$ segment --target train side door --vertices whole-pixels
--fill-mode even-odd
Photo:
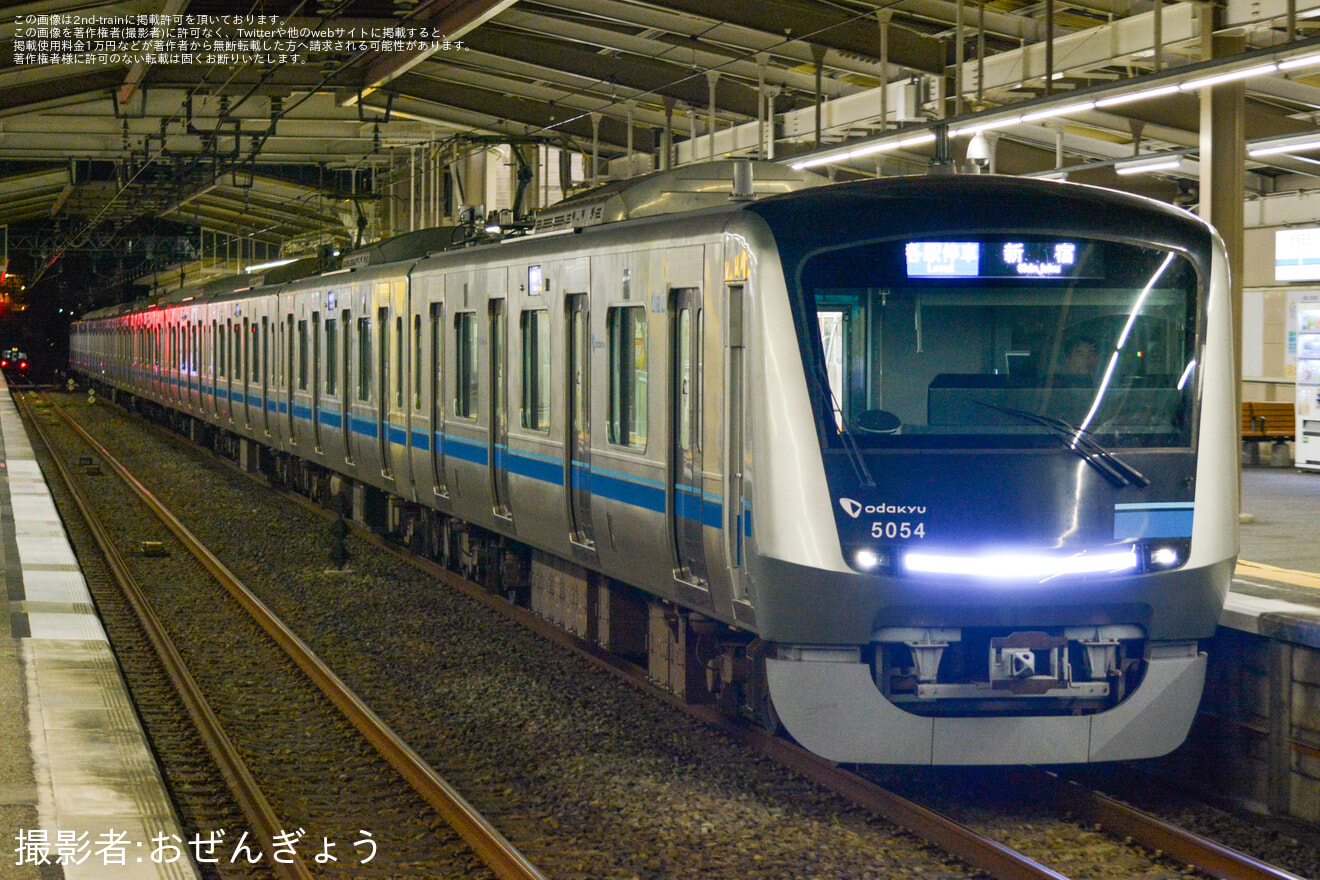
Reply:
[[[566,296],[567,412],[567,437],[568,461],[566,469],[566,483],[570,522],[570,541],[593,551],[595,544],[591,515],[590,428],[590,365],[591,345],[588,303],[586,293]]]
[[[747,520],[744,473],[746,464],[744,379],[746,359],[745,344],[745,285],[731,284],[726,287],[727,299],[726,321],[727,343],[726,393],[725,468],[726,477],[724,534],[726,555],[734,600],[747,600],[743,569],[744,548]]]
[[[508,442],[507,369],[507,299],[493,298],[489,301],[490,361],[490,442],[489,459],[492,463],[491,471],[493,508],[495,515],[504,518],[511,518],[508,461],[509,457]]]
[[[261,315],[261,424],[267,436],[271,435],[271,318],[267,315]]]
[[[242,322],[242,367],[241,372],[243,412],[243,425],[250,433],[253,423],[251,412],[251,382],[253,358],[252,343],[254,325],[250,317],[243,317]]]
[[[389,404],[387,423],[389,450],[387,462],[387,476],[394,480],[394,491],[402,497],[413,499],[412,460],[414,409],[411,403],[412,396],[414,347],[410,342],[412,335],[409,289],[410,281],[406,276],[391,279],[388,286],[392,336],[389,357],[390,382],[388,398]]]
[[[345,463],[350,465],[354,464],[351,403],[353,391],[353,380],[352,368],[354,345],[354,324],[351,309],[346,308],[341,310],[340,324],[342,336],[340,348],[341,371],[339,385],[341,428]],[[351,289],[345,294],[351,305],[352,293]]]
[[[434,495],[443,497],[448,495],[445,462],[445,405],[444,366],[445,362],[444,335],[444,302],[431,302],[429,306],[430,340],[430,369],[429,373],[431,409],[431,466]]]
[[[297,445],[297,436],[295,416],[295,391],[296,381],[295,376],[296,356],[295,318],[292,312],[292,302],[291,311],[286,317],[285,372],[286,409],[287,419],[287,433],[290,444]]]
[[[671,465],[669,473],[668,496],[677,578],[705,587],[706,581],[706,564],[704,548],[703,444],[702,368],[702,303],[700,291],[694,288],[674,289],[671,294],[670,423]]]
[[[322,367],[321,362],[321,317],[319,311],[313,311],[311,317],[310,346],[311,344],[310,375],[309,382],[311,397],[311,420],[314,450],[319,453],[323,448],[320,419],[321,399],[321,390],[320,379]]]
[[[390,310],[388,306],[388,284],[382,284],[379,291],[380,297],[377,313],[377,338],[376,342],[378,389],[377,402],[377,432],[381,473],[387,478],[392,477],[392,445],[388,415],[390,395]]]

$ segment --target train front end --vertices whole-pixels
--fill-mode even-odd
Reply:
[[[775,708],[785,726],[806,748],[839,761],[928,764],[1072,763],[1149,757],[1170,752],[1186,737],[1203,687],[1205,660],[1197,641],[1213,635],[1237,552],[1237,461],[1226,272],[1222,245],[1207,224],[1165,205],[1093,188],[991,177],[884,180],[834,187],[756,204],[779,259],[763,266],[758,299],[765,405],[752,429],[755,507],[749,567],[760,635],[777,645],[766,671]]]

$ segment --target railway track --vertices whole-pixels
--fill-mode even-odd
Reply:
[[[998,878],[1063,878],[1064,874],[1011,848],[913,801],[900,796],[842,768],[836,767],[758,730],[729,721],[706,707],[684,705],[659,691],[670,702],[705,724],[715,726],[742,743],[872,814],[880,816],[931,842],[973,869]],[[1097,823],[1142,846],[1174,857],[1179,865],[1190,865],[1208,876],[1246,880],[1286,880],[1296,876],[1176,829],[1149,830],[1146,818],[1126,812],[1120,820],[1114,806],[1072,785],[1052,794],[1064,808],[1088,823]],[[604,654],[600,649],[498,598],[431,562],[400,554],[411,566],[535,630],[551,640],[565,646],[638,689],[657,694],[647,681],[645,672]],[[360,534],[358,538],[374,542],[380,548],[396,554],[398,550],[375,536]],[[1052,782],[1031,776],[1030,781],[1038,788],[1059,787]],[[1026,785],[1028,778],[1009,775],[1013,785]],[[225,566],[217,560],[212,565],[223,571]],[[283,638],[296,642],[298,638],[290,633]],[[298,501],[309,509],[314,509],[310,502]],[[188,531],[178,524],[176,533]]]
[[[85,441],[178,541],[192,555],[340,711],[364,738],[472,849],[500,880],[544,880],[544,875],[388,726],[138,480],[135,476],[57,405],[52,411]],[[92,504],[58,456],[50,458],[73,497],[119,585],[170,676],[206,746],[266,853],[274,854],[288,848],[286,823],[281,819],[207,699],[165,626]],[[310,880],[314,875],[303,856],[294,848],[281,860],[272,859],[271,868],[280,880]],[[21,404],[29,423],[49,450],[54,451],[49,435],[27,405]]]

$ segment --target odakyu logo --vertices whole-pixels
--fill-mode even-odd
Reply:
[[[856,519],[864,512],[868,514],[915,514],[922,515],[927,512],[927,506],[903,506],[884,503],[869,505],[865,505],[851,498],[842,497],[838,499],[840,507],[852,518]]]

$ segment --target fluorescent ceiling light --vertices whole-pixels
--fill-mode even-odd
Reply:
[[[1271,143],[1266,143],[1247,148],[1250,157],[1254,158],[1284,153],[1298,152],[1320,148],[1320,135],[1309,135],[1299,138]]]
[[[1023,119],[1020,114],[995,119],[987,122],[974,124],[950,131],[950,136],[953,137],[974,135],[980,132],[1000,128],[1019,123]]]
[[[801,170],[875,154],[932,142],[937,138],[934,132],[927,131],[906,138],[884,141],[857,148],[850,151],[819,156],[794,163],[791,167],[796,170]]]
[[[1121,175],[1127,175],[1179,169],[1182,165],[1182,156],[1161,156],[1157,155],[1141,159],[1116,163],[1114,167],[1116,172]]]
[[[933,142],[936,138],[935,132],[924,132],[924,133],[899,140],[895,142],[885,142],[859,148],[848,153],[845,158],[853,158],[896,149],[900,149],[921,144]]]
[[[1171,84],[1105,98],[1095,101],[1095,107],[1100,108],[1176,93],[1181,89],[1177,84]]]
[[[1320,54],[1303,56],[1278,63],[1278,69],[1281,71],[1291,70],[1311,66],[1320,65]],[[1307,17],[1313,14],[1320,14],[1320,9],[1312,11],[1305,16],[1300,17]]]
[[[1192,91],[1202,88],[1279,71],[1279,64],[1271,62],[1267,64],[1209,76],[1183,82],[1180,86],[1181,91]]]
[[[840,160],[846,156],[846,154],[833,154],[809,159],[794,163],[791,167],[795,170],[802,170],[816,167]]]
[[[1073,104],[1069,104],[1053,108],[1049,108],[1028,113],[1022,115],[1021,121],[1025,123],[1051,117],[1079,112],[1092,109],[1096,106],[1096,102],[1086,101]]]
[[[243,270],[247,273],[257,272],[289,264],[295,262],[295,258],[283,259],[248,266]]]

